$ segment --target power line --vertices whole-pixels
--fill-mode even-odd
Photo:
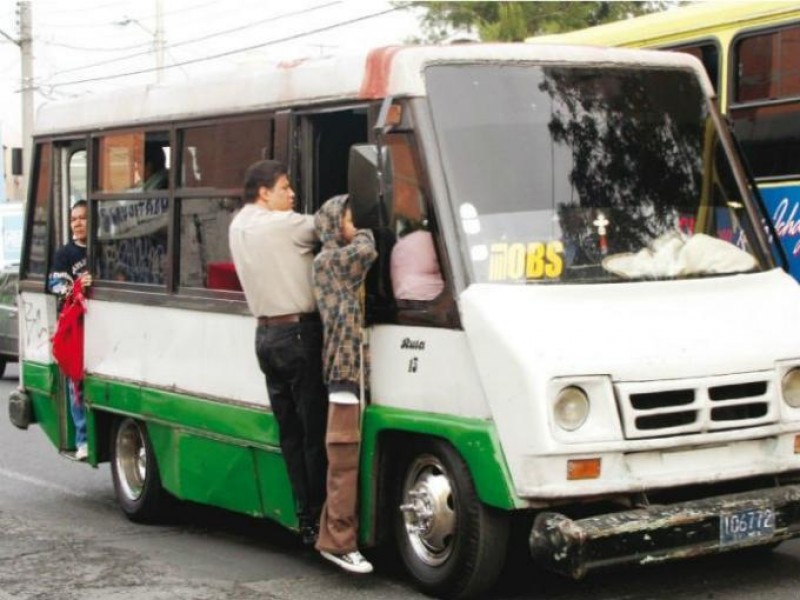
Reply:
[[[85,8],[83,11],[72,9],[61,11],[47,11],[47,17],[57,13],[73,15],[80,12],[96,12],[103,8],[120,8],[126,6],[127,2],[117,2],[99,7]],[[56,28],[66,28],[64,29],[87,27],[95,28],[108,26],[108,22],[98,23],[100,22],[91,23],[69,24],[56,24],[49,22],[45,19],[42,26]],[[218,4],[220,0],[213,0],[205,3],[171,11],[164,11],[164,16],[176,15],[201,9],[214,4]],[[146,16],[136,17],[136,19],[147,20],[155,18],[155,15],[151,14]]]
[[[173,49],[178,47],[196,43],[224,35],[226,35],[282,19],[297,16],[332,6],[342,3],[342,0],[336,0],[331,2],[305,9],[271,17],[231,29],[217,32],[198,38],[174,43],[165,46],[165,50]],[[150,50],[135,53],[86,65],[61,70],[60,73],[68,73],[111,64],[150,54]]]
[[[1,29],[0,30],[0,36],[4,37],[6,40],[18,46],[20,45],[20,41],[12,37]]]
[[[293,40],[367,20],[402,10],[399,6],[387,10],[327,26],[258,44],[234,50],[163,66],[164,69],[180,67],[221,58]],[[143,74],[151,73],[154,69],[150,68],[125,73],[52,84],[47,85],[52,88],[102,81]]]
[[[76,14],[88,12],[94,13],[100,10],[122,6],[125,2],[122,0],[102,5],[94,5],[90,7],[79,8],[72,5],[67,9],[60,10],[51,8],[47,10],[47,15],[60,14]],[[63,0],[55,0],[52,2],[44,2],[41,0],[37,0],[37,6],[64,6]]]
[[[112,52],[132,50],[144,47],[148,47],[152,46],[152,42],[145,42],[127,46],[111,48],[109,47],[95,47],[77,46],[58,42],[48,41],[40,41],[43,45],[81,51],[94,52]]]

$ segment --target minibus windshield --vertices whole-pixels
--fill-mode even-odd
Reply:
[[[435,65],[425,70],[429,101],[445,175],[471,277],[474,282],[525,283],[600,282],[714,276],[762,270],[768,266],[759,262],[754,228],[710,112],[709,102],[694,71],[676,68],[592,66],[515,65]]]

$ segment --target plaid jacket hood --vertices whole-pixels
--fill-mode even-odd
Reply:
[[[351,242],[346,244],[341,232],[341,222],[348,196],[336,196],[324,203],[315,216],[315,227],[322,244],[321,252],[315,257],[312,268],[312,285],[322,319],[324,332],[323,374],[330,391],[344,390],[357,392],[360,375],[360,353],[362,318],[361,289],[369,269],[377,256],[373,234],[368,230],[359,230]]]

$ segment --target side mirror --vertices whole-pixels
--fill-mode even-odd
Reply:
[[[355,227],[374,229],[388,226],[392,216],[392,188],[391,155],[388,147],[380,147],[371,144],[355,145],[350,148],[348,174],[348,193]]]

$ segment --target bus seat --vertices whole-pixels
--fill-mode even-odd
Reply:
[[[233,263],[231,262],[213,262],[208,264],[207,269],[207,288],[212,289],[242,291],[241,285]]]

